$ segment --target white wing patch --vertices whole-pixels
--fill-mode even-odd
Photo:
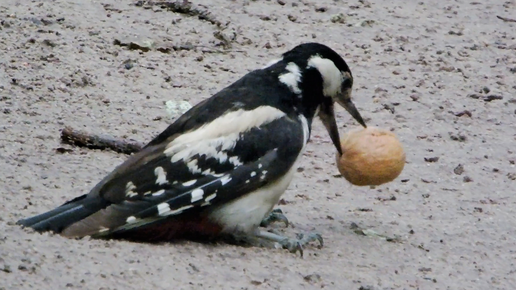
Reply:
[[[175,210],[170,211],[167,215],[176,215],[181,213],[185,210],[189,209],[193,207],[192,205],[186,205],[188,206],[184,206]]]
[[[156,167],[154,171],[155,174],[157,178],[156,180],[156,184],[160,185],[167,184],[168,182],[166,175],[166,173],[163,167]]]
[[[167,145],[165,152],[168,156],[172,156],[177,153],[176,146],[184,146],[187,144],[193,144],[198,142],[202,143],[206,140],[210,140],[221,137],[224,137],[223,142],[228,142],[233,139],[235,143],[238,139],[238,134],[246,132],[255,127],[265,125],[286,115],[284,112],[276,108],[269,106],[261,106],[253,110],[244,110],[242,109],[230,112],[195,130],[181,135]],[[203,151],[195,153],[204,153]]]
[[[313,68],[317,69],[320,73],[323,79],[323,92],[325,96],[330,97],[336,96],[337,94],[341,93],[341,87],[344,77],[342,73],[336,66],[333,61],[329,60],[330,59],[320,57],[319,55],[315,55],[310,58],[308,62],[308,68]]]
[[[261,173],[260,180],[264,180],[266,178],[266,174],[269,172],[267,170],[263,170]]]
[[[167,215],[170,211],[171,210],[169,204],[165,202],[166,203],[161,203],[157,205],[158,212],[159,216],[163,216]]]
[[[204,155],[209,158],[215,158],[221,163],[227,161],[228,155],[224,151],[233,149],[239,137],[239,133],[233,133],[231,134],[211,139],[200,140],[185,144],[181,143],[167,148],[164,153],[168,156],[171,156],[171,162],[176,162],[182,160],[186,160],[197,154]]]
[[[173,163],[183,160],[189,160],[194,156],[198,154],[207,158],[215,158],[218,162],[223,163],[228,161],[235,166],[243,165],[237,157],[229,157],[225,151],[229,151],[233,149],[239,137],[237,133],[233,133],[228,136],[207,140],[200,141],[193,144],[187,144],[191,146],[186,146],[186,144],[180,144],[170,148],[165,151],[166,156],[172,154],[171,161]],[[202,170],[197,166],[197,162],[195,159],[190,161],[187,165],[191,173],[201,173]],[[213,175],[216,174],[209,169],[202,173],[205,175],[209,174]]]
[[[159,216],[163,216],[176,215],[182,213],[184,210],[192,208],[194,206],[190,205],[184,206],[174,210],[171,210],[170,206],[168,203],[164,202],[165,203],[158,204],[158,206],[157,207]]]
[[[220,181],[222,186],[223,186],[232,180],[232,178],[228,175],[225,176],[220,179]]]
[[[196,189],[191,192],[191,203],[193,203],[202,199],[204,195],[204,190],[200,189]]]
[[[171,209],[169,204],[165,202],[157,205],[156,207],[158,211],[159,216],[163,217],[171,215],[175,215],[180,214],[185,210],[192,208],[193,208],[193,205],[187,205],[173,210]],[[156,220],[156,218],[155,217],[151,218],[141,219],[137,218],[134,216],[129,216],[126,220],[126,224],[130,224],[132,226],[124,226],[120,228],[123,229],[130,229],[136,227],[141,224],[144,224],[151,221]]]
[[[208,169],[203,172],[199,167],[196,160],[191,160],[195,155],[204,156],[207,158],[215,158],[219,163],[230,162],[235,168],[243,164],[237,156],[228,157],[227,152],[233,150],[239,139],[241,133],[245,133],[253,128],[268,124],[273,121],[284,117],[286,114],[280,110],[270,106],[261,106],[253,110],[239,110],[230,112],[195,130],[181,135],[168,144],[164,153],[170,160],[173,163],[184,160],[190,161],[186,164],[192,174],[201,173],[205,175],[215,175],[215,172]]]
[[[286,65],[286,70],[290,72],[282,74],[279,77],[279,81],[286,85],[287,85],[292,92],[296,94],[301,94],[302,92],[300,88],[299,89],[299,84],[301,81],[301,73],[300,69],[295,63],[291,62]]]
[[[233,164],[235,167],[239,166],[244,164],[240,161],[240,160],[238,156],[234,156],[229,158],[229,162]]]
[[[130,198],[138,195],[138,193],[134,191],[136,188],[136,187],[133,182],[129,181],[126,185],[125,194],[126,192],[126,197],[128,197]]]
[[[188,187],[194,185],[197,181],[197,179],[193,179],[195,180],[192,180],[182,183],[182,186]]]
[[[201,203],[201,207],[207,206],[211,204],[210,201],[214,199],[216,197],[216,193],[214,193],[206,197],[205,201],[204,201],[202,205]]]
[[[156,192],[152,193],[152,196],[159,196],[163,194],[164,192],[165,194],[165,190],[163,189],[160,190]]]
[[[216,193],[214,193],[206,197],[205,202],[209,202],[215,198],[216,197]]]
[[[198,160],[194,159],[192,160],[186,164],[190,172],[194,174],[199,173],[203,172],[202,171],[198,165]]]

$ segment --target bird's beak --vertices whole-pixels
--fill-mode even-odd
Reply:
[[[340,155],[342,155],[342,150],[341,146],[339,133],[335,118],[334,109],[334,105],[332,99],[327,99],[329,100],[322,104],[319,112],[319,116],[322,122],[326,128],[329,134],[332,141]]]
[[[322,122],[326,128],[329,134],[332,141],[340,155],[342,155],[342,149],[340,141],[340,137],[338,129],[335,118],[334,109],[334,103],[332,99],[328,98],[325,102],[323,102],[320,109],[319,116]],[[360,114],[351,100],[348,100],[343,102],[339,102],[350,114],[354,119],[364,127],[366,127],[366,125],[362,118]]]
[[[343,101],[338,100],[338,103],[347,110],[348,113],[361,125],[365,128],[367,128],[367,127],[364,121],[359,112],[351,100],[352,99],[348,99]]]

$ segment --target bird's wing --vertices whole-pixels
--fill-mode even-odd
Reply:
[[[92,235],[143,226],[155,221],[203,207],[217,205],[240,197],[276,180],[287,172],[294,163],[306,142],[309,134],[307,124],[297,117],[293,117],[271,106],[261,106],[251,110],[242,109],[230,111],[211,121],[159,144],[149,146],[119,167],[123,174],[115,173],[102,182],[90,198],[101,198],[109,201],[111,205],[72,225],[63,232],[66,236]]]

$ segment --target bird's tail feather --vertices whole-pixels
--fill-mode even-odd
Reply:
[[[72,224],[79,221],[104,208],[110,204],[109,202],[101,198],[94,198],[84,195],[76,198],[52,210],[45,213],[18,221],[17,224],[31,228],[38,232],[51,231],[59,233]]]

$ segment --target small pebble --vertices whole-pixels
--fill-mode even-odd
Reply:
[[[464,168],[462,164],[458,164],[460,165],[456,165],[458,166],[453,169],[455,170],[453,170],[456,175],[462,175],[464,172]]]

